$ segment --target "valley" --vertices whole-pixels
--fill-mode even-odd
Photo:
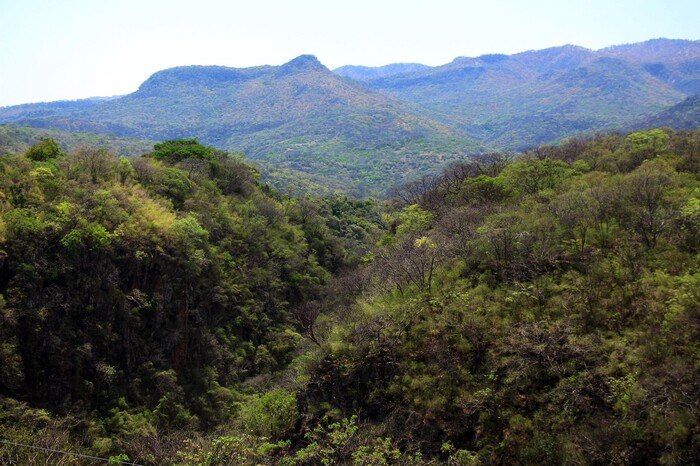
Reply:
[[[313,55],[302,55],[277,67],[180,66],[155,72],[132,93],[113,97],[0,107],[0,464],[270,465],[522,465],[696,464],[700,452],[700,41],[657,39],[595,50],[571,45],[518,53],[460,57],[440,67],[415,63],[327,68]]]

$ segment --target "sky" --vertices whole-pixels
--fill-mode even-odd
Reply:
[[[313,54],[330,69],[349,64],[375,66],[400,62],[416,62],[434,66],[449,62],[458,56],[476,56],[486,53],[512,53],[569,44],[598,49],[612,45],[637,42],[660,37],[700,40],[700,0],[268,0],[0,0],[0,107],[23,103],[130,94],[155,71],[181,65],[221,65],[235,67],[282,64],[301,54]]]

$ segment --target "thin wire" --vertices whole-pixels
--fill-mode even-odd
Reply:
[[[21,444],[3,440],[0,440],[0,444],[4,444],[22,447],[49,452],[58,453],[66,455],[70,455],[83,458],[98,460],[104,461],[109,463],[111,459],[77,453],[65,451],[58,450],[47,448],[24,444]],[[118,460],[112,460],[112,464],[119,464],[135,466],[143,466],[133,462],[126,462]]]

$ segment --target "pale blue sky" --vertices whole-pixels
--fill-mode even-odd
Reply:
[[[169,67],[194,64],[242,67],[266,64],[279,65],[303,53],[315,54],[330,69],[347,64],[379,65],[397,62],[419,62],[431,65],[445,64],[458,56],[475,56],[485,53],[511,53],[572,43],[593,49],[661,37],[700,40],[700,0],[424,0],[285,0],[194,0],[0,0],[0,105],[123,94],[134,91],[153,72]]]

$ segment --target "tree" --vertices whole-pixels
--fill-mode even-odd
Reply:
[[[666,163],[657,159],[657,161],[647,161],[633,172],[626,181],[627,197],[630,203],[628,211],[629,219],[633,227],[640,235],[647,248],[655,246],[658,238],[666,229],[672,214],[670,208],[670,200],[667,196],[667,192],[675,185],[674,170]]]
[[[645,160],[650,160],[664,153],[668,146],[670,137],[667,133],[660,129],[651,129],[653,130],[635,132],[628,135],[625,144],[621,149],[620,163],[622,170],[628,171],[638,166]]]
[[[57,158],[63,155],[59,145],[53,138],[43,138],[31,147],[26,153],[27,157],[36,162],[47,161],[51,159]]]
[[[415,285],[422,292],[431,293],[433,277],[437,266],[443,256],[443,251],[433,239],[425,235],[411,234],[401,238],[380,251],[374,264],[379,276],[391,282],[403,295],[404,285]]]
[[[436,227],[447,247],[449,252],[458,256],[468,265],[473,256],[475,247],[474,243],[477,237],[477,231],[491,211],[488,207],[474,206],[466,206],[452,209],[441,216]]]
[[[298,321],[300,327],[304,334],[314,343],[319,347],[322,347],[315,333],[315,324],[316,320],[320,314],[321,308],[319,303],[315,301],[311,302],[304,302],[295,307],[292,312],[295,317]]]
[[[499,175],[513,160],[515,158],[515,154],[511,152],[493,152],[476,158],[474,162],[478,169],[479,173],[492,177]]]
[[[295,395],[283,389],[276,389],[259,396],[254,397],[251,402],[245,405],[242,412],[242,418],[248,431],[253,434],[265,437],[275,441],[290,433],[297,421],[299,415],[297,407],[297,400]]]
[[[79,176],[84,173],[88,174],[92,183],[95,184],[100,180],[104,180],[109,176],[111,167],[117,157],[106,149],[99,149],[83,146],[78,148],[70,155],[71,171],[73,174]]]
[[[195,137],[192,139],[182,139],[170,140],[155,144],[154,151],[149,155],[158,160],[162,160],[172,164],[179,162],[185,159],[212,159],[216,151],[214,148],[200,144]]]
[[[131,163],[128,158],[124,157],[120,157],[117,169],[118,169],[119,179],[121,184],[125,185],[127,180],[135,175],[135,171]]]
[[[390,195],[392,198],[400,200],[403,205],[410,205],[420,203],[428,193],[434,190],[438,183],[438,179],[434,176],[426,175],[417,180],[414,180],[394,188],[390,191]]]

